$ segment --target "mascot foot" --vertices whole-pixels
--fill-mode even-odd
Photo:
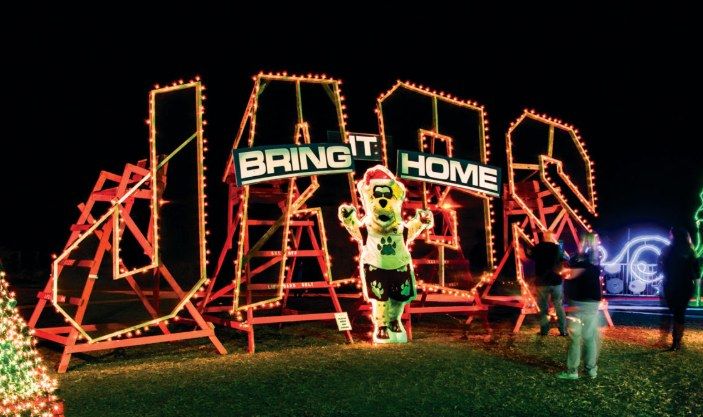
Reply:
[[[401,321],[399,320],[392,321],[389,325],[389,330],[391,331],[390,336],[390,343],[407,343],[407,334]]]
[[[391,338],[389,335],[387,326],[380,326],[375,333],[373,338],[373,342],[376,343],[389,343],[391,342]]]
[[[407,343],[407,334],[403,329],[403,332],[395,333],[391,333],[390,342],[391,343]]]
[[[398,333],[403,331],[403,327],[399,320],[395,320],[391,322],[388,327],[391,332]]]

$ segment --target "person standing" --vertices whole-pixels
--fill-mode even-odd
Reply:
[[[583,353],[585,369],[591,378],[596,378],[598,369],[597,364],[600,349],[599,306],[602,298],[601,271],[599,264],[597,235],[589,233],[582,237],[582,248],[578,255],[572,258],[569,263],[569,270],[565,277],[565,293],[573,312],[569,316],[568,330],[571,338],[567,354],[567,370],[557,375],[562,379],[578,379],[578,371]]]
[[[559,272],[562,262],[568,259],[561,247],[557,244],[551,231],[547,230],[542,233],[542,241],[533,247],[526,247],[525,252],[526,256],[535,261],[535,270],[536,276],[535,283],[537,290],[537,301],[540,312],[540,335],[545,336],[549,333],[549,326],[548,311],[550,298],[557,314],[559,331],[561,336],[567,336],[565,314],[563,304],[563,292],[562,277]]]
[[[667,350],[672,351],[680,350],[685,326],[685,314],[694,290],[694,281],[698,276],[698,264],[689,233],[683,228],[673,227],[670,231],[671,244],[663,250],[658,262],[659,270],[664,274],[663,285],[664,297],[666,304],[673,319],[672,344]],[[671,326],[667,322],[666,329],[667,334]]]

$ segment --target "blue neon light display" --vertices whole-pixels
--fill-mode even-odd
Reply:
[[[641,260],[643,254],[649,252],[654,254],[658,258],[661,253],[661,249],[670,244],[669,239],[655,235],[642,235],[629,240],[614,259],[608,261],[608,252],[603,246],[599,246],[599,250],[601,254],[601,264],[606,272],[613,274],[621,271],[621,265],[626,265],[628,273],[634,278],[641,281],[646,284],[658,282],[664,277],[655,268],[651,268],[652,264]]]

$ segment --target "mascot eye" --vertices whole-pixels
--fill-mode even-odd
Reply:
[[[391,191],[386,192],[382,192],[377,190],[374,190],[373,195],[374,198],[384,198],[391,199],[393,195]]]

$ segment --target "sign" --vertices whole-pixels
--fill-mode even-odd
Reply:
[[[401,178],[422,181],[451,186],[462,189],[480,192],[493,196],[498,197],[501,189],[501,173],[500,168],[465,160],[457,159],[439,155],[402,150],[398,150],[397,169],[397,175]]]
[[[352,133],[348,132],[348,139],[351,146],[352,154],[355,160],[381,161],[381,136],[376,134]]]
[[[350,321],[347,312],[337,312],[339,313],[335,313],[335,317],[339,332],[340,331],[348,331],[352,330],[351,322]]]
[[[291,145],[277,145],[234,149],[233,156],[236,181],[237,186],[242,186],[277,179],[306,176],[345,173],[353,172],[354,166],[350,145],[334,143],[317,143],[319,144]]]

